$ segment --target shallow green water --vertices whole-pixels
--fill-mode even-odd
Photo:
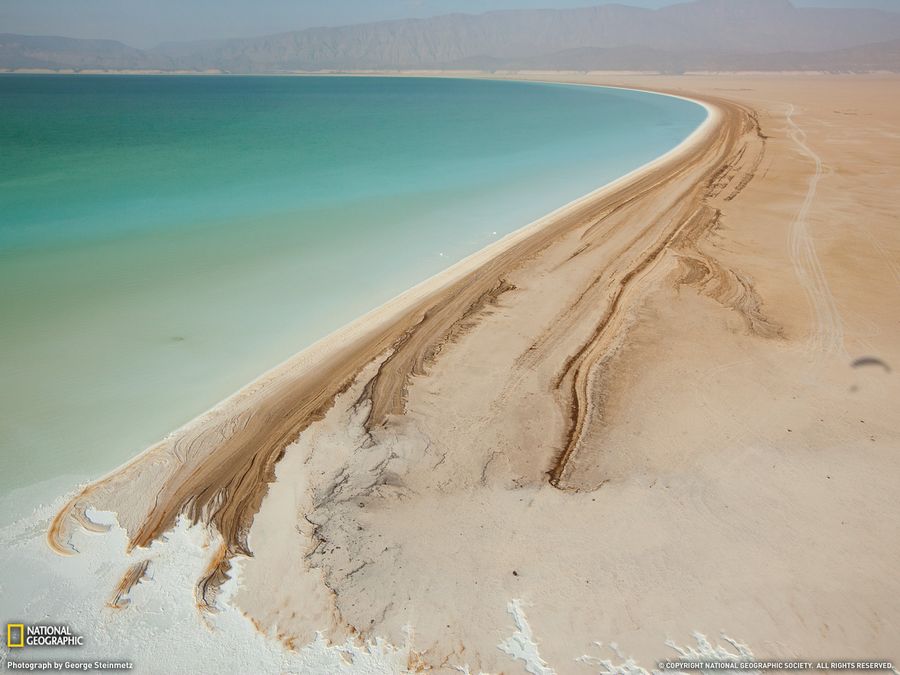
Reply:
[[[673,148],[704,120],[705,109],[685,101],[641,93],[559,85],[440,79],[276,77],[28,76],[0,76],[0,495],[58,476],[91,477],[111,469],[304,346],[484,245]]]

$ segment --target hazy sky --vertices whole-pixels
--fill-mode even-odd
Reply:
[[[0,32],[53,35],[90,38],[113,38],[138,47],[152,46],[162,41],[254,36],[322,25],[337,25],[387,19],[428,16],[456,12],[478,13],[495,9],[551,7],[569,7],[603,4],[602,0],[0,0]],[[900,0],[793,0],[796,6],[869,7],[900,11]],[[623,4],[652,7],[674,4],[675,0],[618,0]]]

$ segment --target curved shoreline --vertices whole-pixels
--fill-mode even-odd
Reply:
[[[440,269],[426,278],[412,279],[413,283],[394,285],[391,291],[391,297],[386,294],[378,298],[373,302],[364,302],[366,313],[348,316],[346,323],[324,325],[325,330],[318,330],[320,323],[316,315],[311,323],[307,321],[301,334],[300,350],[287,345],[287,350],[282,344],[274,355],[270,354],[259,363],[260,358],[254,358],[251,363],[256,363],[256,367],[250,366],[250,373],[241,378],[235,383],[233,378],[223,387],[214,387],[210,397],[208,389],[202,389],[203,399],[198,402],[193,398],[188,399],[187,416],[184,405],[163,407],[161,415],[163,422],[160,429],[157,417],[153,417],[155,423],[149,427],[146,423],[131,425],[140,430],[140,438],[136,443],[129,441],[124,445],[132,447],[129,453],[127,446],[123,455],[122,448],[115,450],[115,437],[108,447],[104,445],[98,451],[97,458],[106,457],[104,461],[93,464],[86,471],[82,466],[75,479],[69,481],[69,485],[81,487],[101,481],[125,467],[159,442],[182,430],[215,410],[221,405],[257,381],[264,379],[271,373],[280,369],[286,364],[302,357],[302,352],[315,349],[322,343],[341,339],[354,324],[370,322],[372,316],[380,314],[382,310],[407,300],[421,289],[435,281],[439,283],[442,277],[455,266],[449,268]],[[505,233],[510,225],[516,228],[511,234],[515,234],[526,230],[533,225],[540,225],[584,199],[590,198],[593,194],[645,169],[654,163],[663,159],[665,155],[660,155],[649,162],[597,188],[590,185],[580,185],[583,190],[591,189],[585,194],[579,195],[581,190],[572,190],[567,196],[580,195],[570,201],[558,200],[549,200],[553,210],[545,213],[545,208],[531,209],[531,215],[541,215],[535,221],[530,218],[510,218],[508,214],[500,226],[492,229],[502,229]],[[487,238],[496,240],[487,246],[468,254],[456,264],[465,264],[469,258],[473,258],[488,250],[494,244],[501,243],[503,239],[498,242],[495,236]],[[687,101],[691,100],[680,96],[653,93],[642,90],[611,86],[598,88],[614,90],[620,89],[633,91],[650,95],[660,95]],[[120,424],[127,417],[121,409],[106,406],[106,411],[119,419]],[[193,327],[189,324],[185,327],[172,328],[177,332],[191,331]],[[562,84],[566,87],[590,87],[597,88],[596,85]],[[46,494],[46,498],[55,497],[59,494],[58,490]],[[709,115],[709,107],[700,104],[706,111],[707,118]],[[189,333],[189,339],[195,339],[194,333]],[[687,141],[687,137],[679,141],[679,145]],[[305,331],[306,326],[312,326],[313,330]],[[520,82],[525,85],[542,83]],[[691,134],[696,133],[699,129],[689,130]],[[33,501],[29,492],[27,502]],[[700,112],[695,110],[696,117],[700,118]],[[401,291],[396,295],[392,295],[397,289]],[[676,151],[677,146],[666,152]],[[455,79],[439,77],[433,79]],[[165,418],[169,418],[169,423],[165,424]],[[497,82],[505,81],[501,77]],[[557,209],[556,204],[562,204]]]
[[[67,542],[72,525],[90,525],[84,510],[90,505],[116,512],[134,547],[146,546],[172,526],[180,513],[195,522],[208,522],[222,534],[227,544],[219,565],[201,585],[214,590],[225,579],[231,556],[250,553],[245,539],[284,451],[308,426],[323,417],[339,393],[346,390],[360,371],[381,355],[390,354],[367,392],[373,403],[368,423],[381,424],[389,415],[402,412],[410,376],[421,372],[428,353],[464,320],[508,290],[502,276],[610,204],[636,199],[642,192],[671,178],[680,167],[702,159],[703,151],[727,123],[723,101],[687,99],[707,109],[707,118],[687,139],[661,157],[515,231],[408,290],[294,355],[81,491],[57,514],[46,536],[51,549],[60,554],[73,553]],[[637,90],[685,99],[670,92]],[[145,494],[156,494],[156,504],[148,505]]]
[[[251,389],[281,375],[287,369],[311,366],[313,361],[323,358],[332,352],[347,347],[346,343],[361,338],[363,333],[373,331],[372,322],[380,325],[395,319],[421,301],[474,272],[491,259],[543,228],[598,199],[611,197],[611,193],[695,147],[719,120],[721,111],[711,103],[662,90],[642,89],[622,86],[564,82],[549,80],[522,80],[527,82],[630,91],[673,98],[693,103],[706,109],[708,115],[693,132],[676,146],[662,155],[517,229],[398,294],[392,298],[321,338],[270,368],[202,413],[165,435],[159,442],[185,432]],[[362,74],[335,74],[304,73],[293,76],[354,77],[420,77],[434,79],[481,79],[500,82],[511,81],[507,78],[473,78],[464,76],[456,77],[448,75]],[[124,470],[157,447],[158,443],[154,443],[120,465],[89,482],[88,488],[103,482]],[[58,553],[64,552],[51,544]]]

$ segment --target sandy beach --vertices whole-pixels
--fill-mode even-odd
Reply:
[[[501,76],[629,87],[688,97],[709,107],[709,119],[691,138],[666,156],[497,242],[302,352],[77,495],[57,516],[47,538],[54,551],[67,556],[75,528],[97,528],[85,514],[88,507],[114,512],[135,550],[153,544],[184,516],[220,532],[223,544],[211,552],[207,573],[196,580],[198,613],[214,609],[221,584],[239,568],[239,589],[230,601],[260,629],[293,648],[308,644],[320,630],[328,640],[376,636],[401,645],[411,627],[416,667],[448,672],[467,665],[473,672],[525,672],[526,663],[498,647],[525,614],[541,660],[558,673],[589,672],[579,657],[610,657],[609,642],[649,668],[667,654],[665,639],[688,642],[693,631],[740,639],[760,658],[874,658],[900,660],[899,512],[894,491],[900,474],[900,381],[900,237],[895,210],[900,200],[900,78],[894,76],[748,75],[661,76],[534,72]],[[141,560],[109,594],[116,600],[152,575],[153,563]]]

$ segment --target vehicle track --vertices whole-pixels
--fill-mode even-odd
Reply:
[[[809,352],[818,355],[845,354],[843,323],[810,232],[809,217],[823,173],[822,158],[807,145],[807,134],[793,119],[795,108],[791,103],[786,114],[790,137],[801,152],[814,162],[815,170],[809,179],[807,191],[800,209],[789,229],[790,255],[796,275],[804,288],[813,310],[813,321],[807,346]]]

